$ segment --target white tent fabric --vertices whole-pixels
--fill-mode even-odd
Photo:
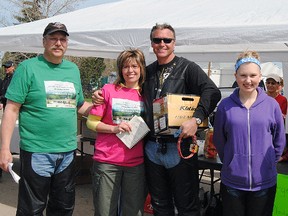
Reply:
[[[13,51],[42,53],[42,33],[46,25],[50,22],[58,21],[65,23],[70,34],[67,55],[80,56],[92,56],[108,58],[116,58],[120,51],[126,48],[135,47],[142,49],[146,55],[147,63],[156,60],[151,50],[149,36],[151,27],[157,23],[167,22],[176,29],[176,53],[194,61],[209,61],[228,62],[235,61],[238,53],[244,50],[251,49],[259,51],[262,57],[262,61],[286,61],[287,57],[288,13],[288,2],[284,0],[244,0],[240,1],[222,0],[144,0],[118,0],[111,2],[45,19],[15,26],[0,28],[0,51]]]
[[[266,62],[261,64],[261,70],[262,76],[267,77],[267,75],[272,74],[276,74],[283,78],[283,73],[282,68],[281,70],[278,66],[271,62]]]
[[[151,27],[157,23],[170,23],[176,29],[176,42],[175,53],[196,62],[234,62],[241,51],[248,50],[257,50],[260,54],[262,63],[269,62],[282,62],[282,66],[285,86],[288,86],[288,65],[288,0],[244,0],[238,1],[232,0],[116,0],[115,1],[33,22],[10,27],[0,28],[0,51],[30,52],[43,53],[42,42],[42,34],[44,29],[49,22],[61,22],[66,25],[70,34],[67,55],[78,56],[90,56],[108,58],[116,58],[123,49],[132,48],[140,48],[145,54],[147,63],[154,61],[155,57],[151,50],[149,36]],[[287,97],[287,90],[284,95]]]

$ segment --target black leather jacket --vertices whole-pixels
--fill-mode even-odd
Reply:
[[[2,103],[4,108],[6,107],[7,100],[5,96],[7,90],[9,85],[10,85],[11,79],[12,81],[13,74],[11,75],[6,75],[1,85],[0,92],[0,102]]]
[[[163,84],[160,96],[167,94],[165,93],[192,94],[197,95],[201,97],[198,106],[193,115],[194,116],[200,118],[202,121],[210,115],[213,111],[221,98],[221,92],[210,78],[206,74],[200,67],[199,65],[184,58],[175,56],[175,58],[169,63],[165,65],[159,65],[157,61],[147,66],[146,71],[146,80],[144,84],[143,88],[145,107],[145,117],[146,122],[151,130],[150,135],[154,134],[153,111],[153,101],[157,95],[157,91],[159,88],[160,79],[159,78],[160,71],[166,68],[170,68],[170,73]]]

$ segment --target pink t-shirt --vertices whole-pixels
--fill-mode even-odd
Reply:
[[[100,116],[102,118],[101,121],[107,124],[113,125],[117,125],[122,121],[128,121],[135,115],[140,116],[144,110],[144,106],[142,97],[136,89],[132,89],[124,87],[117,86],[113,84],[106,84],[102,89],[104,100],[104,104],[98,106],[94,106],[90,111],[90,115]],[[141,139],[133,148],[129,149],[115,134],[109,133],[102,133],[98,132],[97,137],[95,143],[95,150],[94,154],[93,159],[97,161],[116,165],[125,166],[129,167],[138,165],[144,162],[143,143],[144,143]]]

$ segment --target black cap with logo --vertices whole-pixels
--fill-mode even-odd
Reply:
[[[65,25],[59,22],[55,22],[53,23],[49,23],[45,29],[43,35],[43,37],[47,35],[49,35],[55,32],[62,32],[66,34],[68,37],[69,35],[67,29]]]

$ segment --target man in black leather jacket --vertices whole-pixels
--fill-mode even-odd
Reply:
[[[178,212],[178,216],[200,216],[200,208],[198,194],[199,188],[197,154],[189,159],[184,159],[179,156],[176,144],[178,139],[171,136],[159,136],[154,134],[153,109],[153,100],[162,96],[167,93],[186,94],[193,94],[201,97],[192,119],[186,121],[179,127],[183,130],[180,136],[188,146],[191,141],[188,137],[194,136],[197,131],[198,126],[215,108],[221,97],[221,93],[213,82],[197,64],[181,57],[177,57],[174,53],[176,39],[173,27],[167,24],[156,24],[151,31],[150,37],[153,50],[158,60],[147,66],[146,79],[144,86],[144,90],[146,121],[150,128],[151,132],[148,136],[145,148],[146,157],[145,159],[147,180],[153,208],[155,216],[175,216],[174,207],[175,205]]]

